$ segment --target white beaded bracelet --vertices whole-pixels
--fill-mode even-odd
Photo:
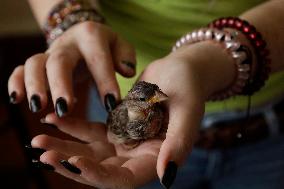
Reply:
[[[188,45],[199,42],[209,40],[215,42],[217,42],[223,46],[227,51],[231,55],[235,62],[237,71],[237,75],[232,85],[225,89],[217,92],[211,95],[208,99],[213,101],[226,99],[232,96],[238,95],[242,94],[244,88],[248,83],[250,79],[251,67],[251,54],[249,48],[243,45],[238,41],[234,38],[239,34],[236,32],[229,32],[212,28],[201,28],[201,29],[188,33],[179,39],[173,47],[171,51],[175,51],[179,48],[183,46]]]

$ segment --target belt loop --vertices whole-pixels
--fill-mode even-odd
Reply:
[[[267,109],[263,112],[265,121],[267,122],[268,128],[270,132],[270,134],[271,136],[275,136],[279,135],[280,129],[280,124],[278,119],[273,108],[274,107],[271,107]]]

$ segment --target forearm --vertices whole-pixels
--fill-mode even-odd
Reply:
[[[28,0],[29,3],[36,19],[40,26],[44,26],[43,25],[45,22],[50,11],[51,11],[53,7],[63,1],[64,0]],[[91,0],[92,6],[97,7],[98,5],[98,1],[96,0]]]
[[[284,69],[284,53],[282,52],[284,48],[284,37],[283,33],[284,25],[281,23],[284,23],[284,1],[282,0],[274,1],[270,1],[254,8],[246,12],[240,16],[242,19],[246,20],[257,28],[257,30],[261,33],[263,38],[267,44],[267,48],[270,52],[269,57],[271,60],[271,68],[272,72],[280,71]],[[197,57],[200,57],[196,65],[199,75],[202,75],[201,82],[205,89],[206,89],[205,93],[207,96],[222,89],[224,89],[230,86],[234,80],[236,75],[236,69],[227,65],[233,65],[234,61],[223,56],[229,56],[228,54],[219,52],[217,51],[222,51],[222,48],[218,48],[210,47],[210,45],[205,46],[199,51],[204,53],[195,52]],[[238,38],[241,42],[243,44],[247,46],[254,52],[254,50],[249,41],[241,32]],[[253,55],[253,70],[252,74],[254,75],[254,69],[258,66],[256,60],[255,55]],[[208,62],[202,60],[203,68],[198,63],[199,61],[207,58],[205,57],[211,57],[206,59]]]
[[[31,7],[35,17],[41,27],[43,25],[48,15],[48,14],[53,7],[57,4],[63,1],[61,0],[28,0],[29,3]]]
[[[284,55],[283,51],[284,47],[284,37],[283,33],[284,29],[284,0],[271,0],[246,12],[240,16],[242,19],[246,20],[257,28],[257,29],[262,35],[264,39],[267,43],[267,47],[270,52],[269,58],[271,59],[271,68],[273,72],[278,71],[284,69]]]

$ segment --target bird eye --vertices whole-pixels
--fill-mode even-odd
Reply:
[[[139,98],[140,101],[146,101],[146,99],[144,98]]]

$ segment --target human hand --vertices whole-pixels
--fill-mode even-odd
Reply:
[[[183,47],[165,57],[150,64],[144,71],[139,79],[158,85],[160,89],[168,95],[167,108],[169,118],[168,127],[165,140],[162,142],[157,161],[157,172],[162,184],[168,189],[171,185],[176,177],[177,166],[182,164],[193,148],[195,140],[199,130],[199,126],[204,113],[205,103],[210,95],[224,89],[231,84],[235,76],[235,69],[233,61],[224,49],[218,44],[215,44],[209,41],[198,43],[192,45]]]
[[[31,143],[33,148],[39,148],[47,151],[40,156],[40,161],[54,167],[57,173],[81,183],[103,189],[105,188],[114,189],[122,188],[120,189],[135,188],[140,186],[156,177],[156,162],[162,139],[153,139],[145,142],[133,149],[125,149],[123,145],[115,145],[108,142],[106,127],[103,123],[92,123],[75,119],[70,117],[58,118],[55,114],[51,113],[44,118],[46,123],[57,125],[58,129],[80,140],[81,142],[68,141],[45,135],[41,135],[34,137]]]
[[[37,54],[29,58],[24,65],[18,66],[11,75],[8,84],[8,89],[9,93],[12,97],[14,104],[22,101],[26,95],[30,105],[31,111],[36,112],[45,109],[48,103],[48,97],[47,90],[50,90],[54,106],[56,111],[59,116],[63,116],[72,110],[75,100],[73,88],[73,74],[80,62],[86,62],[87,67],[94,79],[102,100],[108,94],[112,94],[117,101],[120,97],[119,88],[115,76],[115,70],[126,77],[131,77],[135,75],[135,66],[136,62],[134,48],[128,43],[122,39],[107,26],[100,23],[86,21],[75,25],[54,41],[48,50],[44,53]],[[84,77],[87,73],[85,72],[78,77]]]
[[[234,64],[228,64],[228,56],[213,44],[205,42],[192,47],[183,48],[165,57],[150,64],[141,75],[140,80],[144,80],[158,85],[160,89],[170,97],[165,107],[169,114],[169,119],[166,138],[148,140],[133,149],[126,149],[123,145],[111,144],[107,139],[105,125],[101,124],[93,124],[80,121],[70,118],[58,119],[54,114],[46,116],[46,122],[57,125],[60,130],[86,142],[81,144],[62,140],[47,136],[37,136],[32,141],[32,146],[36,148],[42,148],[48,150],[39,159],[44,163],[52,164],[57,172],[67,177],[82,183],[101,188],[134,188],[142,185],[156,177],[158,173],[162,183],[168,189],[174,180],[177,169],[177,164],[181,164],[192,149],[194,142],[204,110],[205,102],[209,95],[231,83],[230,79],[224,80],[224,77],[233,76],[230,70],[234,70]],[[79,174],[72,173],[59,163],[62,160],[66,160],[80,170],[75,169],[67,163],[67,166]],[[200,49],[211,52],[205,57],[199,55]],[[221,69],[227,69],[227,72],[217,77],[215,73],[219,73]],[[213,66],[208,60],[214,60]]]
[[[196,73],[192,72],[192,65],[190,65],[187,58],[180,54],[171,54],[164,58],[154,62],[147,67],[139,79],[152,83],[157,84],[161,90],[165,92],[169,97],[166,103],[166,108],[168,112],[168,127],[165,140],[162,142],[157,160],[156,170],[162,184],[167,188],[171,186],[175,178],[178,165],[182,164],[194,145],[194,141],[203,115],[205,104],[205,96],[200,85],[199,77]]]

